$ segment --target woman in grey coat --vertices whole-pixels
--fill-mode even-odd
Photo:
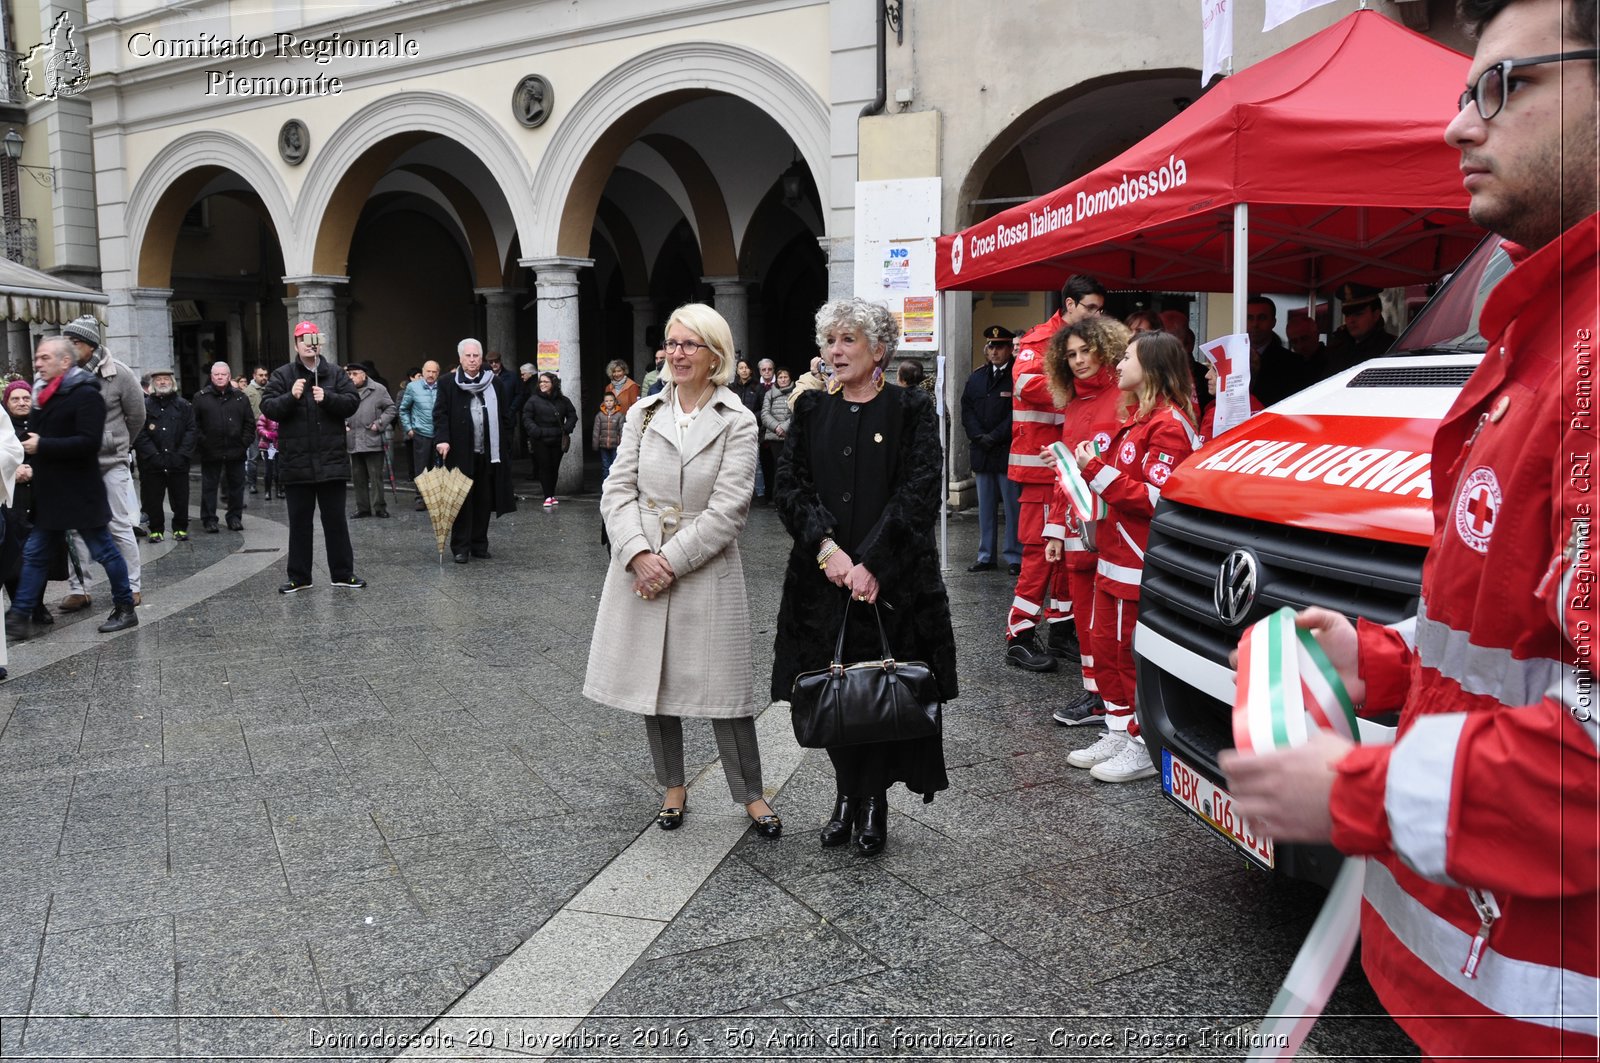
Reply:
[[[688,304],[675,311],[666,327],[668,387],[629,409],[618,453],[603,487],[601,506],[612,550],[591,646],[584,695],[594,701],[644,715],[658,782],[666,789],[656,824],[666,831],[681,826],[687,797],[683,762],[682,717],[710,717],[730,790],[764,837],[778,838],[782,824],[764,798],[756,730],[748,606],[737,539],[748,518],[757,458],[757,419],[726,385],[734,366],[731,334],[724,318],[704,304]]]

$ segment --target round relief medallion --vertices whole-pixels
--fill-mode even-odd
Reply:
[[[278,146],[281,158],[289,165],[294,166],[303,162],[309,153],[309,132],[304,122],[297,119],[292,119],[285,122],[280,129],[278,140]]]
[[[521,124],[528,128],[537,128],[547,120],[553,108],[553,87],[545,77],[535,74],[524,77],[514,89],[512,104],[514,115]]]

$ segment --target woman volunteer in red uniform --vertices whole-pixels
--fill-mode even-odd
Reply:
[[[1113,318],[1094,315],[1061,330],[1053,338],[1045,358],[1045,373],[1057,405],[1065,408],[1062,441],[1070,453],[1086,440],[1106,452],[1123,416],[1115,368],[1129,343],[1130,329]],[[1055,711],[1052,718],[1061,725],[1103,724],[1105,708],[1098,692],[1091,638],[1096,554],[1085,540],[1064,489],[1057,481],[1044,528],[1046,562],[1062,561],[1072,601],[1079,604],[1073,616],[1082,649],[1082,695]]]
[[[1098,687],[1106,709],[1107,732],[1095,745],[1071,753],[1067,760],[1105,782],[1126,782],[1156,774],[1134,724],[1134,670],[1131,647],[1144,554],[1155,504],[1172,469],[1199,446],[1188,354],[1180,340],[1166,333],[1142,333],[1130,340],[1120,367],[1118,384],[1128,416],[1101,458],[1089,441],[1080,442],[1074,455],[1091,488],[1105,500],[1110,511],[1095,532],[1098,551],[1091,639]]]

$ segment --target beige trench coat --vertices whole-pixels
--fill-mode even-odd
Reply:
[[[754,416],[731,390],[720,386],[686,433],[682,458],[678,446],[671,388],[639,401],[627,413],[620,447],[602,492],[601,511],[613,548],[596,621],[583,693],[591,701],[643,714],[714,718],[748,717],[756,713],[748,603],[737,539],[747,520],[758,457],[758,427]],[[636,597],[627,562],[645,550],[658,551],[671,565],[676,577],[668,590],[650,601]],[[645,412],[657,410],[641,438]]]

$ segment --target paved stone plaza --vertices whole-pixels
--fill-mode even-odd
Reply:
[[[691,772],[706,769],[675,835],[650,826],[658,800],[642,726],[632,716],[586,703],[579,694],[605,562],[594,497],[541,512],[536,500],[491,527],[492,560],[438,565],[428,521],[402,494],[391,519],[351,522],[363,592],[329,587],[319,541],[317,586],[281,597],[284,504],[251,498],[244,532],[147,545],[141,627],[114,638],[93,633],[110,605],[102,583],[89,614],[11,652],[11,678],[0,689],[0,1054],[9,1059],[476,1058],[697,1057],[1239,1058],[1237,1035],[1265,1010],[1321,902],[1320,891],[1260,874],[1162,798],[1158,780],[1110,787],[1066,765],[1065,754],[1097,736],[1051,723],[1050,710],[1076,686],[1003,665],[1000,630],[1012,587],[1004,572],[969,575],[976,519],[951,518],[952,592],[963,695],[945,710],[951,789],[928,806],[899,791],[887,850],[875,859],[819,848],[815,836],[833,795],[826,757],[795,748],[782,704],[760,720],[768,784],[787,829],[778,843],[753,836],[727,794],[708,726],[686,727]],[[1414,1057],[1353,966],[1309,1042],[1319,1057]],[[758,691],[765,691],[787,537],[771,509],[755,508],[743,542],[753,611]]]

